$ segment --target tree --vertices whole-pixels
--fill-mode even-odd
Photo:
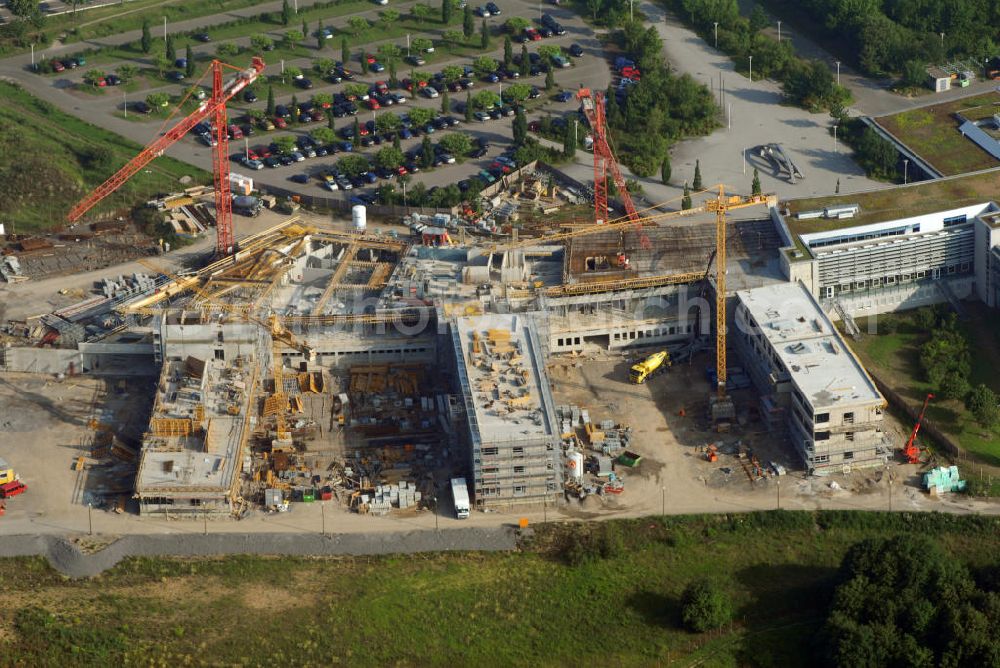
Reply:
[[[289,25],[292,15],[292,9],[288,1],[289,0],[283,0],[282,8],[281,13],[281,23],[285,26]]]
[[[567,158],[572,158],[576,152],[576,124],[567,122],[564,129],[563,136],[563,155]]]
[[[484,110],[493,107],[500,102],[500,96],[493,90],[484,89],[479,91],[472,96],[472,108]]]
[[[450,111],[450,99],[449,94],[446,92],[441,95],[441,114],[448,114]]]
[[[195,62],[191,45],[188,44],[185,51],[186,69],[185,73],[188,78],[193,77],[195,73]]]
[[[439,145],[452,155],[459,157],[468,155],[472,149],[472,142],[471,138],[468,134],[464,133],[450,133],[443,136],[439,141]]]
[[[694,632],[703,632],[719,628],[731,620],[733,612],[733,607],[729,598],[714,581],[707,579],[699,579],[689,584],[682,595],[681,604],[681,616],[685,627]]]
[[[979,423],[986,427],[994,427],[1000,420],[1000,405],[998,405],[998,397],[991,389],[983,384],[979,384],[970,391],[966,403],[967,407]]]
[[[386,169],[394,170],[400,166],[405,160],[405,156],[401,150],[392,146],[384,146],[376,153],[374,158],[375,164]]]
[[[485,51],[488,49],[490,44],[490,36],[489,31],[486,20],[484,19],[482,20],[480,33],[481,37],[481,43],[480,41],[481,49]]]
[[[526,44],[522,46],[521,55],[519,63],[519,73],[522,78],[529,76],[530,72],[530,58],[527,46]]]
[[[685,182],[684,187],[682,202],[682,209],[687,210],[692,208],[692,200],[689,187],[687,182]]]
[[[302,76],[302,70],[298,67],[293,65],[285,66],[284,74],[285,78],[294,79],[298,78]]]
[[[106,75],[103,71],[95,69],[91,69],[84,74],[83,80],[92,86],[97,86],[104,80]]]
[[[696,164],[694,173],[694,177],[693,181],[692,186],[695,191],[701,191],[703,188],[702,178],[700,170],[700,160],[696,160]]]
[[[342,62],[346,67],[350,60],[350,51],[346,37],[342,37],[341,42],[341,56]]]
[[[471,5],[467,4],[463,11],[464,11],[463,20],[463,33],[466,39],[467,40],[471,38],[475,29],[474,24],[474,20]]]
[[[352,137],[356,142],[360,137],[360,124],[359,119],[355,116],[353,120],[352,131]]]
[[[360,69],[363,74],[367,74],[369,70],[369,66],[366,58],[363,53],[360,60]]]
[[[298,124],[299,120],[299,110],[297,96],[293,95],[289,107],[291,114],[290,120],[292,125]]]
[[[169,103],[169,96],[167,93],[158,92],[147,95],[145,102],[152,108],[157,109],[167,106]]]
[[[413,125],[421,126],[425,125],[435,117],[436,113],[432,109],[421,107],[414,107],[409,110],[409,116],[410,120]]]
[[[516,112],[514,120],[512,124],[512,134],[514,145],[518,146],[522,145],[527,137],[528,128],[527,127],[527,120],[523,108],[519,107]]]
[[[381,61],[387,64],[395,63],[401,58],[402,54],[401,50],[396,44],[387,43],[379,46],[377,50]]]
[[[462,67],[457,65],[450,65],[442,68],[442,73],[445,83],[453,83],[464,77],[464,71]]]
[[[561,48],[556,45],[546,44],[548,45],[543,45],[538,48],[538,53],[542,62],[548,63],[552,62],[553,57],[561,55]]]
[[[333,70],[335,66],[335,62],[329,58],[320,58],[313,61],[312,70],[318,75],[325,76]]]
[[[545,83],[544,86],[546,91],[551,91],[555,86],[555,81],[553,68],[549,66],[546,71]]]
[[[126,63],[119,66],[117,70],[118,76],[126,83],[133,81],[139,73],[139,68],[135,65]]]
[[[238,55],[240,51],[240,47],[236,44],[232,42],[226,42],[219,44],[216,48],[216,54],[223,58],[232,57]]]
[[[300,31],[294,30],[288,30],[283,35],[283,40],[287,47],[292,48],[304,39],[304,35]]]
[[[433,166],[434,153],[431,140],[429,136],[425,134],[422,141],[421,154],[422,167],[429,168]]]
[[[672,172],[669,154],[664,157],[661,166],[661,182],[664,184],[669,184]]]
[[[172,62],[176,61],[177,57],[176,54],[176,50],[173,35],[168,35],[166,39],[165,46],[165,52],[166,58]]]
[[[394,148],[399,149],[401,148],[401,143],[400,136],[398,132],[394,132],[392,136],[392,144]]]
[[[320,144],[329,144],[336,141],[336,134],[331,128],[325,127],[320,127],[312,130],[310,134],[313,140]]]
[[[422,23],[429,20],[434,12],[430,6],[421,3],[417,3],[411,7],[411,14],[418,22]]]
[[[490,56],[480,56],[473,61],[473,68],[476,74],[481,77],[485,77],[489,74],[496,72],[499,66],[498,62]]]
[[[173,63],[166,58],[165,54],[156,54],[153,59],[153,63],[160,76],[165,76],[166,72],[171,69]]]
[[[329,108],[333,101],[333,94],[326,92],[320,92],[313,94],[312,99],[313,103],[318,106],[323,107],[327,105],[325,108]]]
[[[760,5],[755,3],[751,12],[749,19],[749,26],[750,32],[755,34],[759,32],[771,22],[765,10]]]
[[[757,196],[762,194],[761,182],[760,181],[758,169],[755,166],[754,170],[752,184],[751,189],[753,195]]]
[[[327,127],[332,131],[336,130],[336,125],[335,117],[331,110],[327,110]]]
[[[513,61],[512,42],[509,35],[504,37],[504,51],[503,60],[505,69],[510,70],[512,69]]]
[[[375,119],[375,126],[378,132],[382,133],[393,132],[397,131],[401,127],[402,122],[399,116],[391,112],[383,112]]]
[[[149,54],[152,47],[152,38],[148,19],[143,19],[142,30],[140,43],[142,52],[145,54]]]
[[[467,92],[467,96],[465,105],[464,114],[465,121],[468,123],[472,121],[474,117],[473,114],[473,107],[471,97],[471,93]]]
[[[442,22],[445,26],[446,25],[450,24],[452,18],[454,5],[452,0],[442,0],[442,6],[441,10]]]
[[[433,51],[434,47],[433,41],[430,38],[418,37],[412,40],[411,44],[412,48],[420,52],[429,52]]]
[[[443,40],[452,44],[461,44],[464,40],[464,36],[462,31],[456,30],[447,30],[442,33]]]
[[[267,101],[267,115],[273,117],[275,113],[275,106],[276,106],[273,86],[269,84],[268,88]]]
[[[995,634],[988,631],[1000,621],[1000,606],[995,592],[989,593],[980,590],[962,562],[944,550],[938,542],[923,534],[907,533],[898,536],[867,539],[852,546],[842,560],[825,626],[819,637],[826,664],[842,666],[976,666],[996,665],[1000,642]]]
[[[362,16],[354,15],[348,18],[348,26],[351,32],[357,37],[359,36],[370,28],[370,24],[368,20]]]
[[[507,31],[512,35],[517,35],[524,31],[527,28],[531,26],[531,22],[527,19],[520,17],[509,17],[504,24]]]
[[[357,176],[369,170],[370,164],[367,158],[361,155],[352,154],[339,159],[337,163],[338,167],[346,174],[352,177]]]
[[[325,37],[323,33],[323,27],[321,21],[317,21],[315,33],[316,38],[317,42],[317,50],[322,50],[325,45]]]
[[[274,45],[274,40],[268,36],[263,34],[256,34],[250,37],[250,43],[255,53],[260,54],[266,51],[273,49]]]
[[[506,101],[519,104],[522,103],[529,98],[531,91],[531,87],[529,84],[521,83],[516,83],[508,86],[503,89],[502,97]]]
[[[400,12],[393,9],[388,9],[381,12],[379,19],[382,24],[388,28],[393,23],[399,20],[400,16]]]
[[[356,98],[363,96],[370,90],[367,84],[359,83],[350,83],[345,85],[343,91],[345,95],[352,96]]]
[[[603,6],[603,0],[587,0],[586,4],[591,13],[592,20],[596,22]]]

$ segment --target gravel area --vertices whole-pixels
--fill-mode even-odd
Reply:
[[[123,536],[94,553],[83,553],[72,540],[55,536],[9,536],[0,543],[0,557],[44,556],[53,568],[70,577],[93,577],[109,569],[125,558],[137,556],[209,556],[237,554],[308,556],[369,555],[448,551],[508,551],[516,548],[515,530],[511,527],[498,527],[431,531],[427,530],[393,533],[313,535],[278,534],[141,535]]]

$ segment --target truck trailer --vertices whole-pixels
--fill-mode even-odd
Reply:
[[[470,500],[465,478],[460,477],[451,479],[451,485],[456,515],[457,519],[467,519],[470,515]]]

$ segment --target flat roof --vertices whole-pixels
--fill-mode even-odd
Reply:
[[[861,193],[790,200],[783,202],[779,208],[783,212],[787,209],[789,213],[783,217],[790,232],[795,235],[849,228],[861,225],[899,219],[996,200],[996,194],[1000,189],[1000,168],[990,170],[966,176],[945,178]],[[856,217],[841,220],[823,218],[806,220],[796,220],[795,213],[817,210],[857,203],[862,209]]]
[[[537,337],[529,318],[521,314],[489,314],[458,318],[455,322],[455,333],[459,347],[459,365],[463,367],[470,386],[464,390],[470,393],[479,438],[482,444],[523,439],[555,437],[551,398]]]
[[[247,417],[253,382],[251,364],[240,366],[218,360],[199,361],[190,359],[183,361],[169,361],[164,364],[149,429],[144,438],[136,482],[136,492],[142,495],[222,494],[228,491],[241,467],[241,448],[245,440],[245,430],[249,429]]]
[[[786,283],[737,292],[737,297],[753,318],[753,322],[770,343],[790,377],[815,410],[839,404],[850,405],[875,402],[882,403],[884,399],[863,367],[808,290],[800,283]]]

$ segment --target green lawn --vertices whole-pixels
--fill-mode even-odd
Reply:
[[[131,559],[98,578],[72,582],[53,572],[39,559],[0,560],[0,578],[5,582],[5,604],[0,612],[0,650],[8,665],[312,665],[525,666],[581,665],[585,656],[611,666],[688,665],[812,666],[833,576],[845,549],[861,539],[909,531],[930,532],[957,559],[975,569],[994,565],[1000,540],[997,518],[867,513],[793,513],[779,511],[749,515],[684,517],[538,527],[536,538],[519,552],[495,554],[430,554],[330,559],[237,557],[205,559]],[[680,629],[678,600],[687,583],[699,576],[715,577],[732,598],[737,611],[732,627],[704,635]],[[570,566],[563,548],[568,534],[592,533],[602,538],[584,550],[585,560]]]
[[[63,225],[69,209],[87,193],[138,153],[143,148],[111,132],[79,120],[32,96],[15,85],[0,82],[0,180],[4,185],[4,195],[0,200],[0,219],[19,234]],[[210,174],[170,158],[162,157],[154,161],[96,207],[96,211],[128,208],[158,192],[178,190],[181,176],[190,176],[198,182],[210,182]]]
[[[879,123],[916,153],[945,175],[953,175],[998,166],[997,161],[971,141],[958,132],[959,121],[954,114],[961,113],[975,119],[993,115],[996,104],[1000,104],[1000,94],[993,92],[947,103],[914,109],[878,119]]]
[[[919,406],[927,393],[937,392],[924,378],[920,361],[920,347],[930,339],[930,333],[915,325],[913,312],[879,316],[878,327],[884,332],[875,335],[863,334],[860,341],[852,344],[865,364],[913,406]],[[936,397],[928,407],[927,416],[975,460],[989,466],[1000,467],[1000,427],[985,428],[973,419],[962,402]],[[995,370],[1000,366],[1000,313],[977,302],[965,305],[970,318],[960,322],[960,327],[969,342],[973,357],[972,372],[969,381],[971,385],[984,384],[1000,394],[1000,379]],[[867,320],[858,320],[862,332],[867,332]],[[885,333],[886,323],[890,323],[891,333]]]

